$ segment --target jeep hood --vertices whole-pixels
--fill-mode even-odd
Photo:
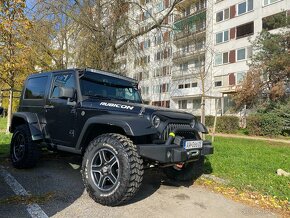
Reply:
[[[108,113],[112,112],[113,113],[118,113],[131,115],[135,114],[141,116],[150,116],[157,115],[162,117],[166,119],[181,120],[192,120],[195,118],[192,114],[184,112],[180,110],[175,110],[166,108],[147,105],[143,104],[127,102],[124,101],[110,100],[87,99],[82,102],[82,106],[83,108],[94,109],[99,109],[108,111]]]

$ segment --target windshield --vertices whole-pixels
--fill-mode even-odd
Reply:
[[[137,88],[137,84],[132,82],[112,77],[100,74],[90,72],[86,72],[80,76],[80,85],[82,96],[103,99],[116,99],[121,101],[141,103],[141,98]]]

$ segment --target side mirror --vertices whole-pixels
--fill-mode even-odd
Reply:
[[[59,98],[64,99],[70,99],[74,98],[75,92],[76,91],[72,88],[64,87],[59,87]]]

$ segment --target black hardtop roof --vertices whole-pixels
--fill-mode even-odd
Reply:
[[[79,69],[81,68],[70,68],[72,69],[59,70],[43,72],[40,72],[29,75],[28,79],[29,78],[36,77],[40,75],[47,75],[57,73],[72,71],[85,72],[83,71],[89,72],[106,75],[107,76],[109,76],[124,80],[126,80],[133,83],[138,83],[138,81],[132,78],[115,73],[117,72],[112,72],[87,68]]]

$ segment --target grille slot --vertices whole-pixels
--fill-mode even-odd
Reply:
[[[172,124],[168,124],[164,130],[161,135],[161,140],[162,138],[165,142],[168,139],[169,133],[173,131],[174,129],[179,128],[190,128],[190,125],[188,124],[182,124],[170,123]]]

